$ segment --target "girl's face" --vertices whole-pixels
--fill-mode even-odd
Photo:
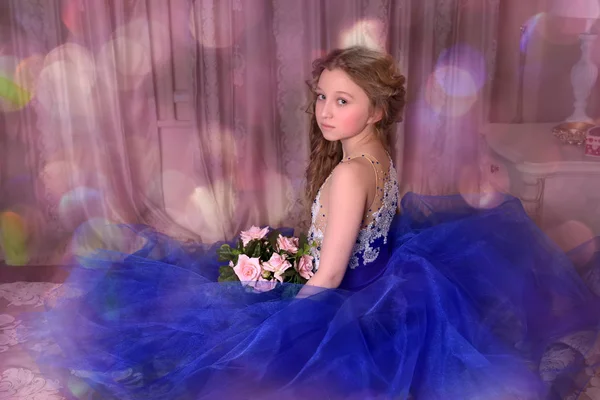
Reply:
[[[348,139],[362,133],[367,129],[372,129],[372,125],[377,121],[373,114],[369,99],[364,90],[353,81],[342,69],[325,70],[321,73],[316,90],[317,97],[315,105],[315,114],[317,122],[325,139],[329,141],[334,141]]]

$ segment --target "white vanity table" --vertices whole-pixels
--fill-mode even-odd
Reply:
[[[521,200],[525,209],[535,222],[542,225],[547,180],[551,178],[584,179],[584,184],[600,193],[600,157],[585,156],[583,146],[579,146],[562,144],[552,133],[552,129],[558,123],[546,123],[502,124],[498,123],[484,125],[481,132],[484,136],[489,147],[502,162],[507,170],[510,181],[510,193]],[[579,192],[578,188],[570,192],[566,184],[564,192],[559,195],[567,199],[571,196],[589,196],[586,192]],[[600,214],[593,215],[595,211],[591,210],[589,217],[599,221],[589,221],[591,226],[600,226]]]

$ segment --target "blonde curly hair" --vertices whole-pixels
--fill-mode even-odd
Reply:
[[[315,89],[322,72],[326,69],[330,70],[339,69],[343,71],[358,85],[363,89],[369,98],[372,108],[382,110],[382,119],[375,124],[376,134],[384,145],[389,151],[389,139],[394,123],[402,120],[401,116],[405,105],[405,77],[400,73],[395,61],[390,55],[364,47],[356,46],[343,49],[335,49],[325,56],[313,61],[312,79],[307,82],[311,91],[311,100],[307,110],[310,115],[310,126],[309,130],[310,150],[309,164],[306,171],[307,195],[310,203],[316,196],[319,189],[329,174],[342,159],[342,147],[339,141],[330,142],[324,138],[317,123],[314,111],[317,97]]]

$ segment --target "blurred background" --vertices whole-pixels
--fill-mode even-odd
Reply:
[[[498,190],[518,196],[534,220],[564,249],[572,248],[600,233],[600,161],[584,145],[564,144],[553,134],[553,128],[569,119],[576,99],[570,70],[585,58],[577,76],[589,76],[600,61],[600,42],[595,40],[598,1],[518,0],[100,0],[4,0],[0,2],[0,259],[6,265],[61,265],[98,247],[125,249],[137,246],[110,224],[122,222],[148,224],[174,237],[208,243],[230,237],[251,225],[283,225],[306,231],[310,219],[304,196],[304,173],[308,159],[307,85],[313,59],[334,48],[360,44],[388,51],[396,58],[408,81],[408,103],[403,124],[399,124],[392,144],[403,191],[433,194],[461,193],[474,207],[492,207]],[[585,97],[586,119],[586,135],[600,118],[600,82],[591,80]]]

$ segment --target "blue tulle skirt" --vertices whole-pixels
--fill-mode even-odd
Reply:
[[[82,295],[62,299],[41,315],[31,316],[36,339],[49,340],[58,345],[35,355],[40,366],[67,369],[91,386],[101,399],[427,399],[531,399],[562,398],[582,386],[580,371],[586,367],[586,354],[596,342],[600,315],[597,267],[600,259],[593,241],[565,255],[529,220],[517,199],[503,196],[492,209],[471,208],[461,197],[428,197],[409,194],[402,199],[401,214],[394,220],[389,237],[390,255],[381,276],[365,287],[355,290],[345,289],[323,290],[307,298],[295,298],[300,286],[286,283],[266,293],[249,293],[238,283],[217,283],[218,267],[215,251],[221,242],[211,246],[183,243],[141,226],[120,226],[144,240],[143,248],[133,253],[101,250],[80,259],[81,267],[73,270],[66,285]],[[576,356],[561,359],[569,348]],[[573,256],[579,259],[575,270]]]

